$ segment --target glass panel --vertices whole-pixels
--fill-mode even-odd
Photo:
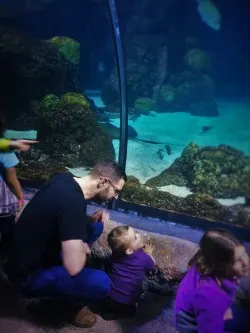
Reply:
[[[67,169],[78,175],[85,175],[93,163],[99,159],[108,158],[114,159],[118,157],[120,116],[120,98],[117,94],[115,107],[110,111],[101,98],[103,86],[112,68],[116,66],[115,50],[113,45],[112,28],[106,3],[93,1],[89,2],[73,0],[70,5],[68,1],[53,1],[37,1],[22,8],[10,6],[5,2],[0,4],[0,28],[1,110],[5,113],[7,124],[6,136],[13,139],[20,138],[37,139],[41,142],[28,152],[19,156],[22,162],[18,167],[18,176],[27,180],[45,180],[56,172]],[[118,91],[118,80],[112,86],[114,90]]]
[[[249,226],[250,164],[250,101],[249,88],[250,78],[249,55],[249,13],[246,1],[234,2],[212,1],[167,1],[138,0],[128,3],[118,2],[123,27],[127,62],[129,117],[129,134],[127,174],[132,176],[123,194],[123,200],[164,210],[168,210],[224,222]],[[114,108],[115,98],[108,83],[104,95],[110,96],[109,102]],[[114,69],[108,81],[113,83]]]

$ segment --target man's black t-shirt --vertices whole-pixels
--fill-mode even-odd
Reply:
[[[28,276],[40,268],[48,268],[54,265],[60,264],[61,241],[76,239],[86,240],[88,233],[89,220],[86,214],[87,204],[82,191],[79,185],[74,179],[72,174],[68,173],[63,173],[57,175],[45,184],[31,200],[25,208],[17,224],[6,269],[7,273],[11,279],[22,279]]]

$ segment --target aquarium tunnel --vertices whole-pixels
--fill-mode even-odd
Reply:
[[[105,158],[116,159],[126,170],[128,181],[120,199],[107,207],[112,211],[113,219],[126,221],[140,228],[187,239],[197,242],[203,230],[216,226],[222,226],[232,230],[248,242],[250,238],[250,58],[249,38],[250,24],[247,0],[233,1],[200,1],[124,0],[60,1],[55,0],[45,1],[39,0],[22,4],[15,0],[0,2],[0,26],[1,110],[5,115],[7,126],[6,137],[11,138],[39,139],[40,143],[28,152],[19,155],[18,176],[29,198],[42,183],[58,172],[68,170],[77,176],[86,175],[96,160]]]

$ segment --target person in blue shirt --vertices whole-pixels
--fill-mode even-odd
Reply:
[[[4,257],[7,253],[10,244],[15,222],[16,214],[22,207],[24,203],[24,197],[21,186],[17,178],[16,171],[15,167],[19,162],[14,152],[4,153],[0,153],[0,233],[1,237],[0,244],[0,252]]]

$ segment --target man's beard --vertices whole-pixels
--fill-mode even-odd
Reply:
[[[97,203],[99,204],[104,203],[104,204],[112,200],[112,198],[109,199],[107,195],[108,193],[108,191],[104,190],[104,191],[97,194],[92,200]]]

